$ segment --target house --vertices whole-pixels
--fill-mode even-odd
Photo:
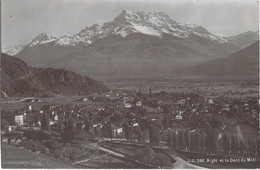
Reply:
[[[133,106],[129,103],[124,103],[126,109],[127,108],[131,108]]]
[[[223,109],[222,107],[222,111],[228,111],[229,113],[230,109],[229,107],[224,107]]]
[[[178,100],[178,104],[185,104],[185,99],[180,99],[182,100]]]
[[[129,98],[125,96],[123,98],[123,102],[126,102]]]
[[[147,106],[145,106],[143,107],[146,112],[153,113],[158,112],[158,108],[151,107]]]
[[[8,129],[8,131],[11,132],[12,130],[12,128],[9,124]]]
[[[96,109],[99,111],[104,111],[106,109],[103,107],[99,108]]]
[[[119,127],[118,127],[114,129],[114,136],[117,137],[121,135],[123,131],[123,128]]]
[[[175,119],[180,120],[182,120],[182,116],[180,115],[176,115]]]
[[[184,113],[185,113],[186,110],[185,109],[181,109],[178,111],[180,116],[181,115]]]
[[[140,101],[136,102],[136,106],[140,107],[141,105],[142,107],[142,103],[143,102]]]
[[[24,125],[24,116],[22,115],[16,115],[15,117],[15,121],[17,125]]]
[[[214,103],[213,99],[209,98],[211,99],[208,99],[208,103],[210,104],[214,104]]]
[[[54,117],[54,121],[58,121],[58,116],[57,113]]]
[[[49,121],[49,125],[51,126],[57,124],[55,123],[59,123],[56,121]]]
[[[18,101],[23,102],[31,102],[34,98],[35,97],[30,97],[28,98],[21,99]]]
[[[80,101],[87,102],[88,100],[88,98],[86,97],[82,97],[80,98],[76,98],[76,101]]]

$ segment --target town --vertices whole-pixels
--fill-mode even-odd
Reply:
[[[122,148],[117,150],[113,143],[107,143],[106,141],[114,142],[119,141],[126,144],[141,145],[152,147],[165,147],[168,152],[174,151],[187,158],[206,158],[210,155],[239,158],[244,157],[258,160],[252,164],[259,162],[260,141],[258,129],[259,127],[259,99],[256,97],[237,98],[217,97],[204,97],[198,94],[192,93],[171,93],[163,91],[159,92],[154,92],[150,89],[144,92],[140,89],[139,91],[114,90],[103,93],[95,93],[88,96],[79,96],[71,97],[72,102],[65,103],[59,102],[56,103],[47,101],[43,98],[24,98],[2,104],[2,142],[21,147],[25,149],[51,156],[58,159],[70,161],[74,163],[82,164],[82,160],[89,159],[98,156],[104,156],[99,149],[93,149],[87,144],[81,143],[91,143],[113,151],[125,155],[132,154],[131,160],[137,160],[149,165],[157,167],[171,167],[170,158],[164,155],[160,155],[156,157],[163,157],[156,162],[152,159],[141,156],[142,152],[134,154],[132,150],[125,152]],[[9,104],[20,104],[20,108],[10,107],[4,107]],[[196,164],[207,166],[203,161]]]

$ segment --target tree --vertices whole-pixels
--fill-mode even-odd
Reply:
[[[206,146],[206,150],[209,151],[210,149],[211,142],[210,144],[211,140],[210,142],[210,133],[209,129],[206,133],[206,142],[205,140]]]
[[[172,133],[174,133],[170,130],[171,131],[167,131],[167,143],[170,148],[172,148],[172,142],[173,144],[172,137]]]
[[[202,131],[200,135],[201,137],[201,147],[204,152],[205,144],[205,136],[203,132]]]
[[[130,124],[129,129],[129,139],[132,143],[133,139],[133,128]]]
[[[172,134],[172,149],[175,149],[176,147],[176,133],[174,131]]]
[[[112,122],[109,122],[108,125],[108,137],[112,138],[111,139],[112,142],[113,134],[113,126]]]
[[[152,124],[149,129],[149,140],[151,144],[154,144],[154,140],[155,128]]]
[[[86,115],[84,121],[85,126],[84,129],[87,137],[89,137],[90,126],[90,122],[89,117],[90,116]]]
[[[89,135],[90,139],[94,139],[95,138],[95,134],[92,121],[90,121],[89,126]]]
[[[229,142],[229,137],[225,134],[223,134],[223,146],[224,152],[226,155],[229,154],[230,147],[228,146],[230,145]]]
[[[154,144],[159,145],[161,140],[160,134],[160,130],[157,126],[155,129],[154,137],[153,135],[154,139]]]
[[[169,114],[165,114],[164,117],[164,129],[167,129],[169,126],[169,121],[170,117]]]
[[[255,156],[256,152],[258,154],[258,158],[260,156],[259,153],[260,149],[260,145],[258,144],[260,144],[258,139],[258,142],[253,139],[255,138],[252,138],[252,155]],[[257,149],[257,152],[256,151]]]
[[[49,118],[49,117],[44,111],[42,120],[41,125],[41,129],[46,131],[50,131]]]
[[[142,138],[143,134],[142,136],[142,130],[141,132],[140,126],[135,126],[136,130],[135,128],[135,133],[137,137],[138,142],[141,143],[143,136]]]
[[[217,149],[217,132],[213,129],[211,130],[210,131],[210,151],[214,153],[216,153]]]
[[[231,151],[233,155],[235,152],[235,139],[234,135],[232,135],[231,140]]]
[[[211,124],[211,128],[212,127],[216,129],[220,127],[221,125],[221,121],[220,120],[215,118],[214,116],[209,122]]]
[[[257,140],[257,156],[258,156],[258,158],[260,158],[260,139]],[[254,150],[254,153],[255,153],[255,150]],[[254,145],[254,146],[256,146]],[[254,148],[256,148],[254,147]],[[255,154],[254,155],[255,155]]]
[[[8,130],[9,124],[9,122],[7,120],[3,119],[1,121],[1,129],[4,130]]]
[[[184,134],[185,145],[185,149],[186,147],[188,150],[189,146],[189,140],[188,133],[187,130]]]
[[[240,154],[244,154],[244,143],[241,139],[239,143],[239,148]]]
[[[129,125],[127,121],[125,121],[123,126],[123,130],[125,134],[125,138],[126,138],[128,142],[129,140]]]
[[[178,137],[178,146],[181,151],[183,148],[183,133],[181,130],[178,134],[177,139]]]
[[[167,129],[169,127],[170,113],[171,112],[169,108],[170,107],[165,106],[163,107],[164,121],[164,129]]]
[[[154,121],[152,121],[152,125],[157,128],[162,129],[162,124],[161,120],[157,119]]]
[[[79,133],[82,129],[82,127],[84,123],[82,120],[78,120],[76,124],[75,129],[76,133]]]
[[[251,155],[252,155],[252,143],[251,138],[249,138],[247,139],[248,147],[248,154]]]
[[[259,147],[259,143],[257,144],[255,140],[252,138],[251,137],[252,145],[252,156],[256,156],[255,155],[257,149],[257,153],[259,157],[259,152],[260,148]]]
[[[236,135],[234,139],[235,139],[235,153],[237,153],[239,149],[239,144],[238,137]]]
[[[73,118],[69,117],[68,118],[68,123],[67,128],[70,129],[75,130],[74,127],[74,122]]]
[[[195,132],[194,136],[195,135],[194,144],[194,148],[197,152],[199,149],[199,136],[197,132]]]
[[[74,139],[75,130],[74,127],[74,120],[68,115],[67,117],[66,115],[65,123],[66,121],[65,126],[65,127],[62,134],[61,133],[62,139],[63,140],[65,140],[63,141],[68,142],[72,140],[73,139]]]
[[[190,145],[191,150],[194,150],[195,148],[194,143],[195,139],[194,138],[194,134],[192,132],[190,136],[191,136],[191,147]]]

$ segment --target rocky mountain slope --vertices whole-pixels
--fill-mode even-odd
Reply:
[[[254,32],[252,31],[247,31],[249,32],[242,33],[235,36],[227,37],[226,39],[230,42],[238,46],[238,47],[245,48],[259,40],[259,31]]]
[[[68,67],[72,70],[74,70],[79,73],[94,76],[111,76],[109,75],[127,76],[145,74],[162,74],[167,73],[176,68],[193,65],[208,60],[226,56],[237,50],[238,49],[231,44],[223,43],[219,44],[204,38],[197,36],[198,35],[189,36],[189,38],[183,39],[165,33],[161,38],[139,33],[135,33],[123,38],[117,35],[114,35],[98,40],[87,47],[64,56],[51,58],[48,65],[54,68],[63,68]]]
[[[227,57],[219,59],[215,59],[210,61],[198,64],[198,65],[188,69],[184,70],[181,71],[184,73],[188,73],[194,75],[216,76],[251,76],[259,78],[259,40],[248,47],[233,54]]]
[[[87,94],[93,92],[101,92],[109,89],[101,83],[88,77],[84,77],[78,74],[62,69],[38,68],[34,68],[27,65],[26,63],[15,57],[2,54],[1,59],[1,65],[2,69],[1,76],[1,90],[9,96],[40,96],[56,94]]]

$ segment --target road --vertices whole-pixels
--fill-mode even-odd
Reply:
[[[176,153],[173,153],[173,152],[169,154],[177,161],[174,166],[174,168],[179,169],[205,169],[205,167],[198,166],[190,163],[184,160]]]
[[[173,157],[177,162],[174,164],[174,168],[179,169],[205,169],[205,167],[198,166],[190,163],[181,158],[176,152],[172,151],[168,153],[170,154],[169,155]],[[116,154],[119,154],[120,156],[123,155],[115,152],[116,151],[112,151],[107,148],[102,148],[104,147],[97,146],[97,144],[91,144],[95,147],[97,147],[102,150],[113,155],[119,156]],[[109,140],[108,137],[106,140],[110,141]]]

